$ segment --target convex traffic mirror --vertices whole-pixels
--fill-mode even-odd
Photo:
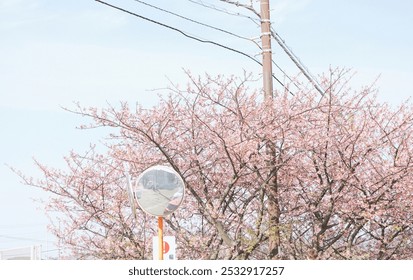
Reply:
[[[138,177],[137,182],[133,190],[137,201],[140,207],[146,212],[154,216],[160,217],[164,217],[175,211],[183,201],[185,189],[184,183],[182,179],[176,171],[169,167],[157,165],[159,166],[154,166],[147,169]]]

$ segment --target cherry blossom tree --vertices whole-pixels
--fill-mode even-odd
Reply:
[[[321,84],[327,91],[323,97],[310,85],[291,96],[289,91],[277,92],[272,100],[264,101],[260,93],[249,88],[251,77],[195,77],[188,73],[189,83],[185,89],[172,85],[154,108],[132,107],[126,103],[105,109],[76,107],[72,112],[91,118],[91,123],[83,128],[107,127],[111,130],[104,154],[93,147],[85,154],[72,153],[66,158],[67,168],[60,171],[36,162],[45,176],[41,179],[29,178],[20,173],[26,184],[41,188],[54,195],[46,205],[46,212],[59,211],[58,220],[54,219],[51,228],[62,244],[68,248],[71,256],[76,258],[121,259],[151,259],[151,237],[156,234],[156,221],[138,208],[137,219],[133,218],[127,195],[125,173],[131,174],[133,180],[146,168],[158,164],[170,166],[182,176],[187,190],[184,202],[178,210],[166,218],[166,234],[176,235],[179,259],[407,259],[413,258],[413,240],[411,223],[413,210],[412,143],[413,109],[406,103],[395,109],[376,100],[374,87],[368,87],[355,91],[350,88],[347,72],[335,68],[322,78]],[[277,251],[269,247],[269,237],[277,237]]]

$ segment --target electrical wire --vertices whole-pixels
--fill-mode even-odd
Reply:
[[[50,241],[38,239],[27,238],[21,237],[17,237],[5,235],[0,235],[0,238],[2,238],[16,240],[27,241],[44,242],[52,242]]]
[[[262,50],[262,47],[253,40],[249,38],[241,36],[232,32],[230,32],[221,28],[220,28],[206,24],[192,19],[178,14],[165,9],[159,7],[145,2],[140,0],[132,0],[134,1],[169,14],[199,25],[210,28],[217,31],[236,37],[242,39],[252,42],[260,49]],[[297,85],[289,75],[273,60],[272,61],[272,62],[276,68],[280,70],[284,75],[286,77],[299,89],[298,85]],[[189,0],[188,1],[207,7],[202,1],[200,3]]]
[[[285,77],[287,77],[292,84],[294,84],[294,85],[297,89],[301,89],[300,88],[297,84],[283,69],[273,60],[272,61],[273,65],[283,73]]]
[[[325,92],[321,87],[316,80],[311,74],[307,68],[300,60],[292,51],[286,44],[284,40],[282,39],[280,35],[271,28],[271,34],[278,44],[284,51],[294,63],[297,67],[304,75],[319,93],[323,96],[324,96]]]
[[[161,26],[175,31],[189,38],[203,43],[207,43],[212,44],[231,51],[242,55],[245,56],[254,61],[262,66],[262,64],[257,60],[251,56],[241,51],[232,48],[213,41],[201,39],[197,37],[190,35],[187,33],[177,28],[171,26],[152,19],[146,17],[119,7],[103,1],[99,0],[95,0],[95,1],[108,6],[110,7],[129,14],[142,19]]]
[[[134,16],[139,18],[172,30],[177,32],[188,38],[198,41],[198,42],[212,44],[225,49],[242,55],[252,60],[261,66],[262,66],[262,63],[257,60],[253,57],[243,52],[213,41],[201,39],[197,37],[190,35],[183,31],[179,29],[169,25],[160,22],[141,15],[122,8],[100,0],[94,0],[97,2],[112,8],[123,12]],[[286,89],[287,88],[272,72],[272,77],[282,86]],[[287,89],[290,93],[290,94],[294,95],[292,92]]]
[[[235,37],[238,38],[252,42],[260,48],[262,48],[255,41],[249,38],[241,36],[232,32],[223,29],[218,27],[212,26],[184,16],[159,7],[139,0],[132,0],[139,3],[145,5],[163,12],[167,13],[185,20],[211,29],[230,35]]]
[[[253,18],[249,16],[239,13],[232,12],[227,10],[223,8],[219,8],[216,6],[212,4],[206,3],[204,1],[198,0],[199,1],[191,0],[187,0],[190,2],[216,11],[230,15],[235,16],[246,18],[252,21],[259,26],[260,24],[260,20],[258,19]]]
[[[44,227],[48,224],[40,223],[36,223],[32,224],[0,224],[0,230],[1,228],[12,229],[18,228],[37,227]]]
[[[321,87],[305,65],[301,61],[292,51],[285,43],[279,34],[272,29],[271,32],[272,36],[287,55],[310,82],[322,96],[326,93]],[[253,18],[248,16],[237,13],[230,12],[227,10],[219,8],[214,5],[205,2],[201,0],[188,0],[188,1],[198,5],[231,15],[243,17],[247,18],[253,21],[258,24],[259,20]],[[273,61],[272,61],[275,66],[299,89],[299,87],[285,72],[282,68]],[[238,2],[236,2],[221,0],[222,2],[227,3],[234,5],[240,6]],[[241,6],[246,8],[254,13],[258,16],[260,15],[257,12],[251,8],[243,6]]]

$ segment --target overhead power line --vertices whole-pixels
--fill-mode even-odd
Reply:
[[[188,1],[201,6],[214,10],[218,12],[224,13],[229,15],[241,17],[246,18],[250,20],[256,24],[258,26],[260,26],[260,20],[243,14],[234,12],[228,10],[214,5],[209,3],[205,3],[205,1],[199,0],[188,0]]]
[[[1,234],[3,235],[0,235],[0,239],[1,238],[16,240],[29,241],[40,242],[52,242],[52,241],[37,239],[21,237],[18,237],[6,235]]]
[[[208,24],[203,23],[181,15],[159,7],[140,0],[132,0],[134,1],[144,5],[155,9],[172,15],[185,20],[217,31],[242,39],[252,42],[262,51],[262,47],[252,39],[250,38],[245,37],[223,29],[218,27],[212,26]],[[273,60],[272,61],[272,62],[289,80],[291,82],[298,88],[300,88],[298,86],[288,74]],[[201,1],[201,3],[189,0],[191,2],[201,5],[205,7],[209,7]],[[229,11],[224,10],[227,14]],[[213,9],[217,9],[215,6]],[[241,15],[239,14],[235,14],[239,16]],[[247,16],[243,16],[249,18],[251,18]],[[223,10],[219,10],[217,11],[221,11]]]
[[[177,28],[166,24],[152,19],[136,13],[103,1],[99,0],[94,0],[97,2],[107,6],[123,12],[134,16],[144,20],[161,26],[179,33],[186,37],[197,41],[203,43],[211,44],[242,55],[252,60],[261,66],[263,64],[252,56],[244,52],[238,50],[216,42],[199,38],[189,34]],[[273,73],[272,76],[281,86],[286,87]],[[196,20],[187,19],[200,24]],[[157,8],[166,12],[166,10],[158,7]],[[133,0],[141,3],[145,3],[142,1]],[[152,5],[146,3],[146,5],[156,7]],[[169,13],[174,14],[178,16],[177,14],[167,11]],[[185,17],[178,15],[183,18]],[[294,94],[289,91],[292,95]]]
[[[323,96],[324,96],[325,92],[321,87],[316,80],[311,74],[309,71],[300,60],[285,43],[285,42],[277,32],[275,32],[271,27],[271,33],[273,38],[275,39],[278,44],[284,51],[294,63],[298,68],[310,82],[319,93]]]
[[[151,4],[138,0],[132,0],[139,3],[150,7],[169,14],[196,24],[215,30],[235,37],[249,41],[260,47],[255,41],[251,39],[234,33],[223,29],[221,28],[210,25],[181,15],[170,11]]]
[[[230,35],[234,37],[246,40],[252,42],[262,51],[262,47],[252,39],[234,33],[223,29],[218,27],[212,26],[190,18],[181,15],[159,7],[140,0],[132,0],[146,6],[150,7],[155,9],[172,15],[177,17],[188,21],[214,30]],[[273,60],[272,61],[272,62],[276,67],[278,69],[284,74],[284,76],[288,78],[290,82],[292,82],[298,89],[299,87],[298,86],[288,74]],[[189,1],[202,6],[207,7],[205,3],[201,2],[197,2],[189,0]],[[222,12],[229,13],[229,11],[223,10],[216,10]],[[230,14],[233,15],[241,16],[240,14]],[[247,16],[246,16],[242,15],[243,17],[252,18]],[[215,6],[214,8],[210,7],[213,9],[217,9]]]
[[[175,31],[178,32],[186,37],[204,43],[212,44],[231,51],[242,55],[247,57],[252,60],[261,65],[261,62],[260,62],[253,57],[243,52],[224,45],[213,41],[201,39],[197,37],[190,35],[187,33],[177,28],[171,26],[138,14],[122,8],[100,0],[95,0],[95,1],[110,7],[129,14],[142,19],[161,26]]]
[[[286,44],[284,39],[282,39],[280,35],[271,28],[271,34],[274,39],[292,61],[314,87],[322,96],[325,92],[311,73],[308,69]],[[237,1],[225,0],[219,0],[225,3],[231,4],[238,7],[240,6],[252,12],[259,18],[258,20],[248,16],[238,13],[231,12],[227,10],[208,3],[202,0],[188,0],[188,1],[216,11],[225,13],[231,15],[247,18],[253,21],[259,26],[259,19],[261,19],[261,15],[251,6],[242,4]],[[273,64],[294,84],[298,88],[297,84],[273,61]]]

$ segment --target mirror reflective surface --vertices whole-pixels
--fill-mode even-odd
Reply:
[[[153,166],[146,170],[138,177],[134,192],[135,192],[135,196],[140,207],[146,212],[154,216],[163,217],[169,215],[177,209],[183,201],[185,189],[183,181],[176,171],[169,167],[163,166]]]

